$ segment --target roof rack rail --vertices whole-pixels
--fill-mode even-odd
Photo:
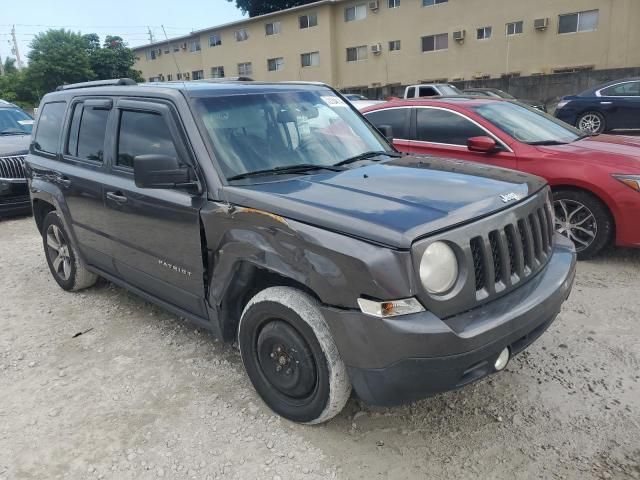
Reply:
[[[87,88],[97,87],[102,86],[114,86],[133,85],[137,85],[137,82],[129,78],[122,78],[118,79],[114,79],[91,81],[77,83],[64,85],[61,85],[56,88],[56,91],[61,91],[74,89]]]
[[[239,81],[254,81],[253,78],[246,76],[234,76],[236,77],[231,77],[213,78],[194,80],[194,82],[213,83],[221,83]]]

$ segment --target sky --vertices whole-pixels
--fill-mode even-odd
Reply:
[[[192,31],[233,21],[243,18],[241,12],[235,8],[235,4],[224,0],[26,0],[2,0],[0,8],[0,55],[3,61],[8,56],[12,56],[9,42],[12,25],[15,24],[16,34],[21,57],[25,63],[29,44],[35,34],[53,28],[63,28],[84,33],[97,33],[103,40],[106,35],[118,35],[124,38],[132,47],[150,42],[147,27],[151,28],[156,40],[164,39],[163,24],[169,38],[187,34]]]

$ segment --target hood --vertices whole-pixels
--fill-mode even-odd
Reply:
[[[468,162],[430,157],[404,157],[390,161],[372,164],[339,172],[291,177],[287,180],[277,177],[277,181],[254,185],[226,187],[227,199],[233,204],[254,208],[396,248],[408,249],[413,241],[424,236],[477,219],[513,205],[543,188],[545,183],[544,179],[519,172]],[[513,194],[506,203],[500,196]]]
[[[558,155],[564,155],[568,153],[580,159],[580,161],[609,166],[617,173],[623,173],[640,174],[640,137],[623,136],[602,134],[597,136],[589,137],[564,145],[538,147],[542,152]]]
[[[27,134],[25,135],[0,135],[0,157],[19,155],[26,155],[28,152],[31,136]]]

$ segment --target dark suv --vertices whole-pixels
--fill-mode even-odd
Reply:
[[[237,339],[246,370],[257,391],[274,411],[295,422],[320,423],[339,413],[353,389],[367,403],[391,405],[456,388],[505,368],[509,359],[532,343],[553,321],[572,288],[576,255],[570,242],[554,234],[548,187],[542,179],[518,172],[438,158],[401,156],[341,95],[326,85],[305,83],[203,82],[136,85],[122,79],[103,86],[75,84],[45,96],[27,162],[35,221],[43,237],[46,258],[54,278],[64,290],[78,290],[92,285],[100,275],[230,341]]]
[[[33,120],[30,116],[17,106],[8,102],[0,100],[0,218],[6,216],[26,214],[30,213],[31,207],[24,170],[24,160],[28,150]]]

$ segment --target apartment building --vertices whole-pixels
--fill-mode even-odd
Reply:
[[[586,69],[640,67],[640,0],[321,0],[314,3],[194,32],[190,35],[135,48],[137,58],[136,67],[149,82],[220,77],[247,76],[264,81],[298,80],[326,82],[344,91],[382,87],[391,92],[404,85],[420,82],[449,81],[556,73]]]

